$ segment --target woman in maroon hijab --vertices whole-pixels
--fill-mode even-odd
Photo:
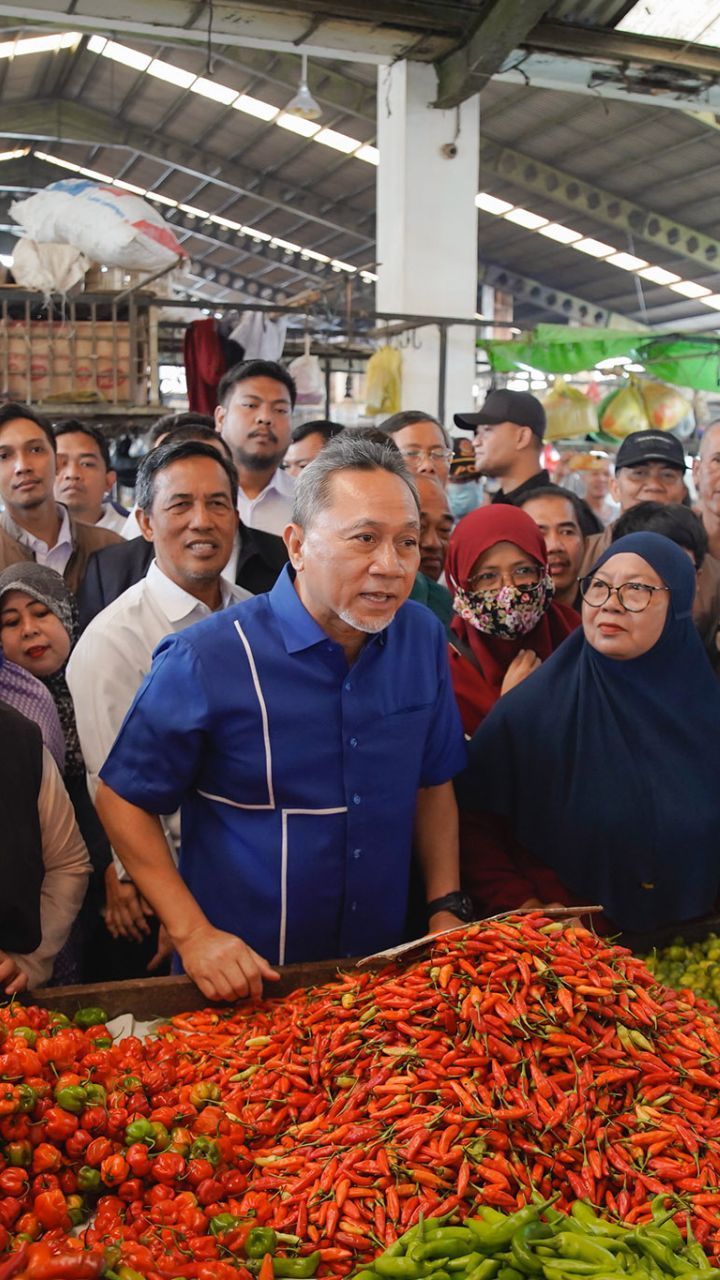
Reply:
[[[539,666],[579,624],[580,617],[572,608],[553,602],[553,584],[548,572],[545,542],[536,524],[524,510],[501,504],[481,508],[461,519],[451,536],[446,566],[446,578],[454,599],[453,639],[450,645],[450,664],[454,688],[466,734],[471,736],[497,700]]]

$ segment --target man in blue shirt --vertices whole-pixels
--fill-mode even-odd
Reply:
[[[347,433],[331,443],[298,479],[293,522],[284,533],[291,562],[269,594],[254,597],[163,641],[101,773],[97,806],[112,842],[134,881],[165,924],[187,972],[209,999],[257,995],[273,964],[370,953],[402,941],[413,839],[424,879],[431,930],[455,925],[467,908],[458,891],[457,815],[451,780],[465,765],[465,746],[449,678],[445,632],[429,611],[407,600],[419,565],[419,510],[411,479],[397,451]],[[156,815],[182,807],[182,840],[179,873],[172,864]]]

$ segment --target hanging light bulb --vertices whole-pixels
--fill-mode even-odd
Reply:
[[[318,119],[322,114],[322,109],[310,92],[307,81],[307,55],[303,54],[300,86],[297,93],[286,106],[285,113],[309,120]]]

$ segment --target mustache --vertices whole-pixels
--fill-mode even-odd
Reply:
[[[268,427],[266,429],[254,431],[248,434],[247,439],[251,439],[260,437],[267,438],[272,443],[278,443],[279,439],[272,429]]]

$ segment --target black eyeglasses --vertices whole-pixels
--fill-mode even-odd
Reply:
[[[666,592],[671,590],[664,586],[658,587],[639,582],[626,582],[615,588],[601,579],[587,577],[579,580],[580,590],[583,599],[590,607],[602,607],[608,602],[612,594],[616,594],[622,608],[630,612],[642,612],[649,606],[656,592]]]

